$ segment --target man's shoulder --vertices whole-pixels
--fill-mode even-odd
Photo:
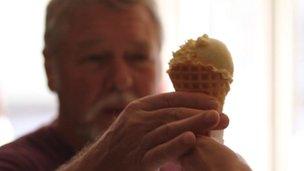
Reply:
[[[13,153],[17,152],[19,154],[30,152],[30,153],[34,153],[34,152],[38,153],[42,151],[49,150],[55,150],[56,148],[60,148],[61,146],[66,145],[61,139],[59,135],[54,130],[51,126],[45,126],[33,132],[23,136],[12,142],[0,147],[0,153],[4,152],[5,153]]]
[[[66,160],[68,160],[73,154],[72,148],[66,144],[51,126],[47,126],[41,128],[36,131],[26,135],[10,143],[0,147],[0,168],[4,165],[15,165],[16,167],[29,168],[37,167],[37,168],[46,166],[44,167],[60,164]],[[34,170],[40,170],[39,168]]]
[[[46,127],[44,127],[34,132],[24,136],[16,140],[1,147],[0,148],[0,171],[1,169],[10,170],[26,170],[31,168],[31,166],[34,166],[33,163],[37,157],[41,157],[42,156],[38,154],[42,152],[38,150],[40,145],[39,141],[43,142],[42,141],[38,139],[44,134]]]
[[[37,144],[38,146],[44,141],[40,139],[43,134],[45,134],[45,129],[46,131],[47,127],[42,127],[44,128],[41,128],[36,131],[23,136],[12,142],[2,146],[1,148],[0,146],[0,157],[4,157],[3,156],[2,154],[6,154],[8,155],[12,153],[16,155],[16,154],[21,155],[29,150],[29,151],[34,152],[31,150],[35,150]]]

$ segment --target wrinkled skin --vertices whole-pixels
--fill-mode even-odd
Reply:
[[[218,103],[212,98],[203,94],[191,93],[167,93],[158,95],[146,97],[135,101],[129,104],[115,121],[100,139],[80,156],[83,160],[76,160],[70,164],[70,166],[61,170],[94,170],[117,171],[121,170],[128,171],[153,171],[159,168],[167,162],[177,161],[190,151],[195,148],[197,141],[195,135],[199,134],[203,135],[212,130],[225,128],[228,124],[228,118],[223,114],[217,113]]]

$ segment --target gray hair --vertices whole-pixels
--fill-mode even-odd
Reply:
[[[153,0],[51,0],[47,8],[46,22],[45,27],[45,33],[44,37],[45,43],[45,49],[51,49],[52,53],[56,53],[57,48],[53,47],[58,47],[59,43],[59,38],[65,34],[69,30],[69,25],[65,17],[69,16],[69,14],[73,12],[73,10],[76,6],[89,4],[92,3],[99,3],[105,5],[110,8],[117,9],[122,9],[126,8],[131,5],[138,4],[143,5],[147,9],[155,23],[158,34],[159,44],[160,48],[162,44],[162,29],[160,20],[158,14],[155,1]]]

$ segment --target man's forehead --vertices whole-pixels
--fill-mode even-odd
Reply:
[[[133,22],[144,23],[153,20],[150,14],[148,9],[144,5],[140,3],[135,3],[130,5],[126,8],[114,8],[104,2],[109,2],[112,0],[100,0],[102,1],[94,0],[77,0],[73,1],[69,0],[52,0],[55,1],[61,1],[56,5],[50,5],[53,3],[51,2],[48,8],[47,23],[47,30],[59,27],[65,29],[74,30],[78,28],[87,30],[88,33],[90,28],[94,27],[94,22],[100,24],[100,22],[103,22],[105,27],[108,25],[112,25],[116,27],[120,27],[129,26],[127,22],[120,22],[124,20],[129,20]],[[120,2],[125,0],[117,0]]]
[[[97,46],[99,46],[107,42],[106,40],[105,40],[101,37],[96,37],[94,38],[85,38],[81,40],[79,40],[76,44],[78,50],[82,50],[89,49],[92,47]],[[128,43],[129,47],[131,47],[133,49],[143,50],[147,50],[150,46],[150,45],[147,41],[143,40],[133,40]]]
[[[101,43],[104,41],[104,35],[108,36],[110,31],[118,33],[113,36],[109,36],[108,38],[118,37],[118,39],[124,39],[120,36],[139,37],[139,41],[142,40],[146,41],[147,36],[142,36],[145,35],[150,34],[148,37],[156,38],[158,42],[157,44],[161,44],[159,40],[160,32],[158,25],[149,8],[143,2],[132,2],[125,6],[117,8],[118,6],[113,7],[105,2],[113,2],[110,0],[52,0],[62,2],[61,10],[56,11],[58,15],[51,15],[48,7],[48,17],[46,31],[46,43],[66,42],[66,40],[71,43],[72,39],[79,42],[80,46],[88,46]],[[86,43],[81,43],[82,39],[86,39]],[[113,1],[122,2],[126,0],[113,0]],[[134,29],[126,29],[131,27]],[[99,39],[91,39],[96,37]],[[74,45],[76,45],[76,41]],[[63,3],[68,2],[70,3]]]
[[[101,3],[97,3],[99,4],[91,4],[83,6],[79,5],[74,7],[74,9],[70,11],[69,15],[69,20],[76,21],[76,23],[89,21],[92,20],[101,21],[107,22],[112,24],[118,22],[116,23],[121,23],[120,21],[124,19],[131,19],[135,21],[145,22],[146,21],[153,21],[147,9],[143,6],[139,4],[137,4],[133,5],[128,8],[117,9],[111,8],[108,7]],[[128,22],[124,22],[122,24],[126,23]]]
[[[70,18],[70,30],[71,36],[77,36],[81,44],[91,44],[102,43],[107,37],[112,38],[118,38],[116,39],[124,38],[124,36],[132,36],[136,39],[142,39],[148,35],[146,34],[153,34],[150,32],[155,32],[153,22],[149,15],[145,10],[140,7],[136,7],[132,10],[116,11],[107,10],[107,9],[101,6],[88,6],[81,9],[74,11],[74,14],[72,18]],[[115,32],[115,34],[112,33]],[[98,37],[98,39],[95,38]]]

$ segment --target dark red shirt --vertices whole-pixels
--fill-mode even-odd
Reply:
[[[32,133],[20,138],[15,141],[4,146],[0,147],[0,171],[52,171],[54,170],[67,161],[73,156],[75,155],[75,152],[71,146],[69,146],[51,126],[47,126],[40,129]]]
[[[66,143],[56,131],[55,129],[50,126],[46,126],[32,133],[20,138],[15,141],[4,146],[0,147],[0,171],[53,171],[73,157],[76,153],[71,146]],[[168,164],[162,168],[161,171],[181,171],[180,167],[173,164]]]

